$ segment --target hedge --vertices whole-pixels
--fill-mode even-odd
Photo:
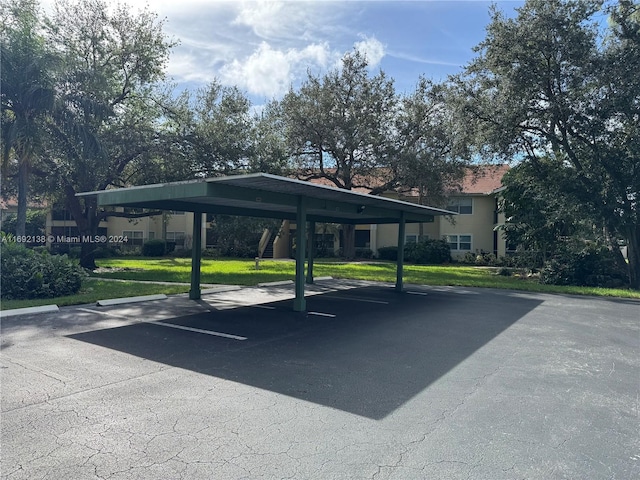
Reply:
[[[441,264],[451,262],[450,248],[447,242],[443,240],[426,239],[417,243],[405,245],[404,253],[405,261],[416,264]],[[389,246],[387,247],[382,247],[378,249],[378,258],[382,260],[397,261],[397,256],[398,250],[396,246]]]
[[[83,279],[86,275],[85,271],[75,262],[66,255],[52,255],[45,251],[34,251],[19,244],[9,243],[1,246],[1,262],[0,267],[2,272],[1,287],[1,299],[20,299],[49,298],[76,294],[81,288]]]

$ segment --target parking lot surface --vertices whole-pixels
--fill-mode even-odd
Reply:
[[[8,479],[445,479],[636,479],[640,477],[640,302],[469,288],[410,286],[400,295],[387,284],[331,280],[308,287],[307,314],[292,312],[292,286],[243,288],[210,294],[197,303],[179,295],[160,301],[109,307],[83,306],[61,308],[58,313],[2,318],[1,390],[1,477]]]

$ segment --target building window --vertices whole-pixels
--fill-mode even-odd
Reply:
[[[448,201],[446,208],[446,210],[452,211],[462,215],[471,215],[473,212],[473,199],[470,197],[451,197]]]
[[[370,248],[370,230],[355,230],[355,248]]]
[[[471,251],[472,247],[472,235],[446,235],[446,239],[452,251]]]
[[[166,240],[168,241],[175,242],[177,246],[178,245],[180,246],[184,245],[185,236],[185,232],[181,231],[167,231],[166,234]]]
[[[51,211],[52,219],[52,220],[57,221],[61,221],[72,220],[72,217],[69,211],[59,206],[54,206],[52,212]]]
[[[407,234],[405,237],[405,244],[413,244],[417,243],[418,239],[418,235],[414,234]]]
[[[127,245],[142,245],[144,240],[143,235],[143,231],[123,231],[123,236],[128,238],[127,239]]]

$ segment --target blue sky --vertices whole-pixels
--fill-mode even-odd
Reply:
[[[202,87],[216,78],[226,85],[236,85],[250,97],[254,105],[260,105],[272,98],[281,98],[291,85],[298,86],[306,77],[308,71],[319,74],[336,67],[344,54],[356,48],[367,54],[373,73],[381,69],[394,79],[398,92],[408,92],[414,88],[420,74],[437,81],[457,72],[474,56],[472,48],[485,38],[485,27],[489,21],[489,1],[471,0],[376,1],[233,1],[195,0],[128,0],[128,4],[141,9],[146,4],[166,20],[164,32],[181,42],[172,52],[167,72],[180,89]],[[510,0],[497,0],[497,6],[509,16],[525,2]]]

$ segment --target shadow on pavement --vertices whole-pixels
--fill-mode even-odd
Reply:
[[[504,292],[455,289],[425,289],[414,294],[397,294],[391,288],[367,287],[348,291],[328,293],[307,297],[308,315],[291,311],[291,301],[285,301],[178,317],[163,322],[190,328],[242,336],[245,340],[220,337],[142,321],[136,324],[69,335],[74,339],[168,365],[249,385],[374,419],[384,418],[539,305],[541,301]]]

